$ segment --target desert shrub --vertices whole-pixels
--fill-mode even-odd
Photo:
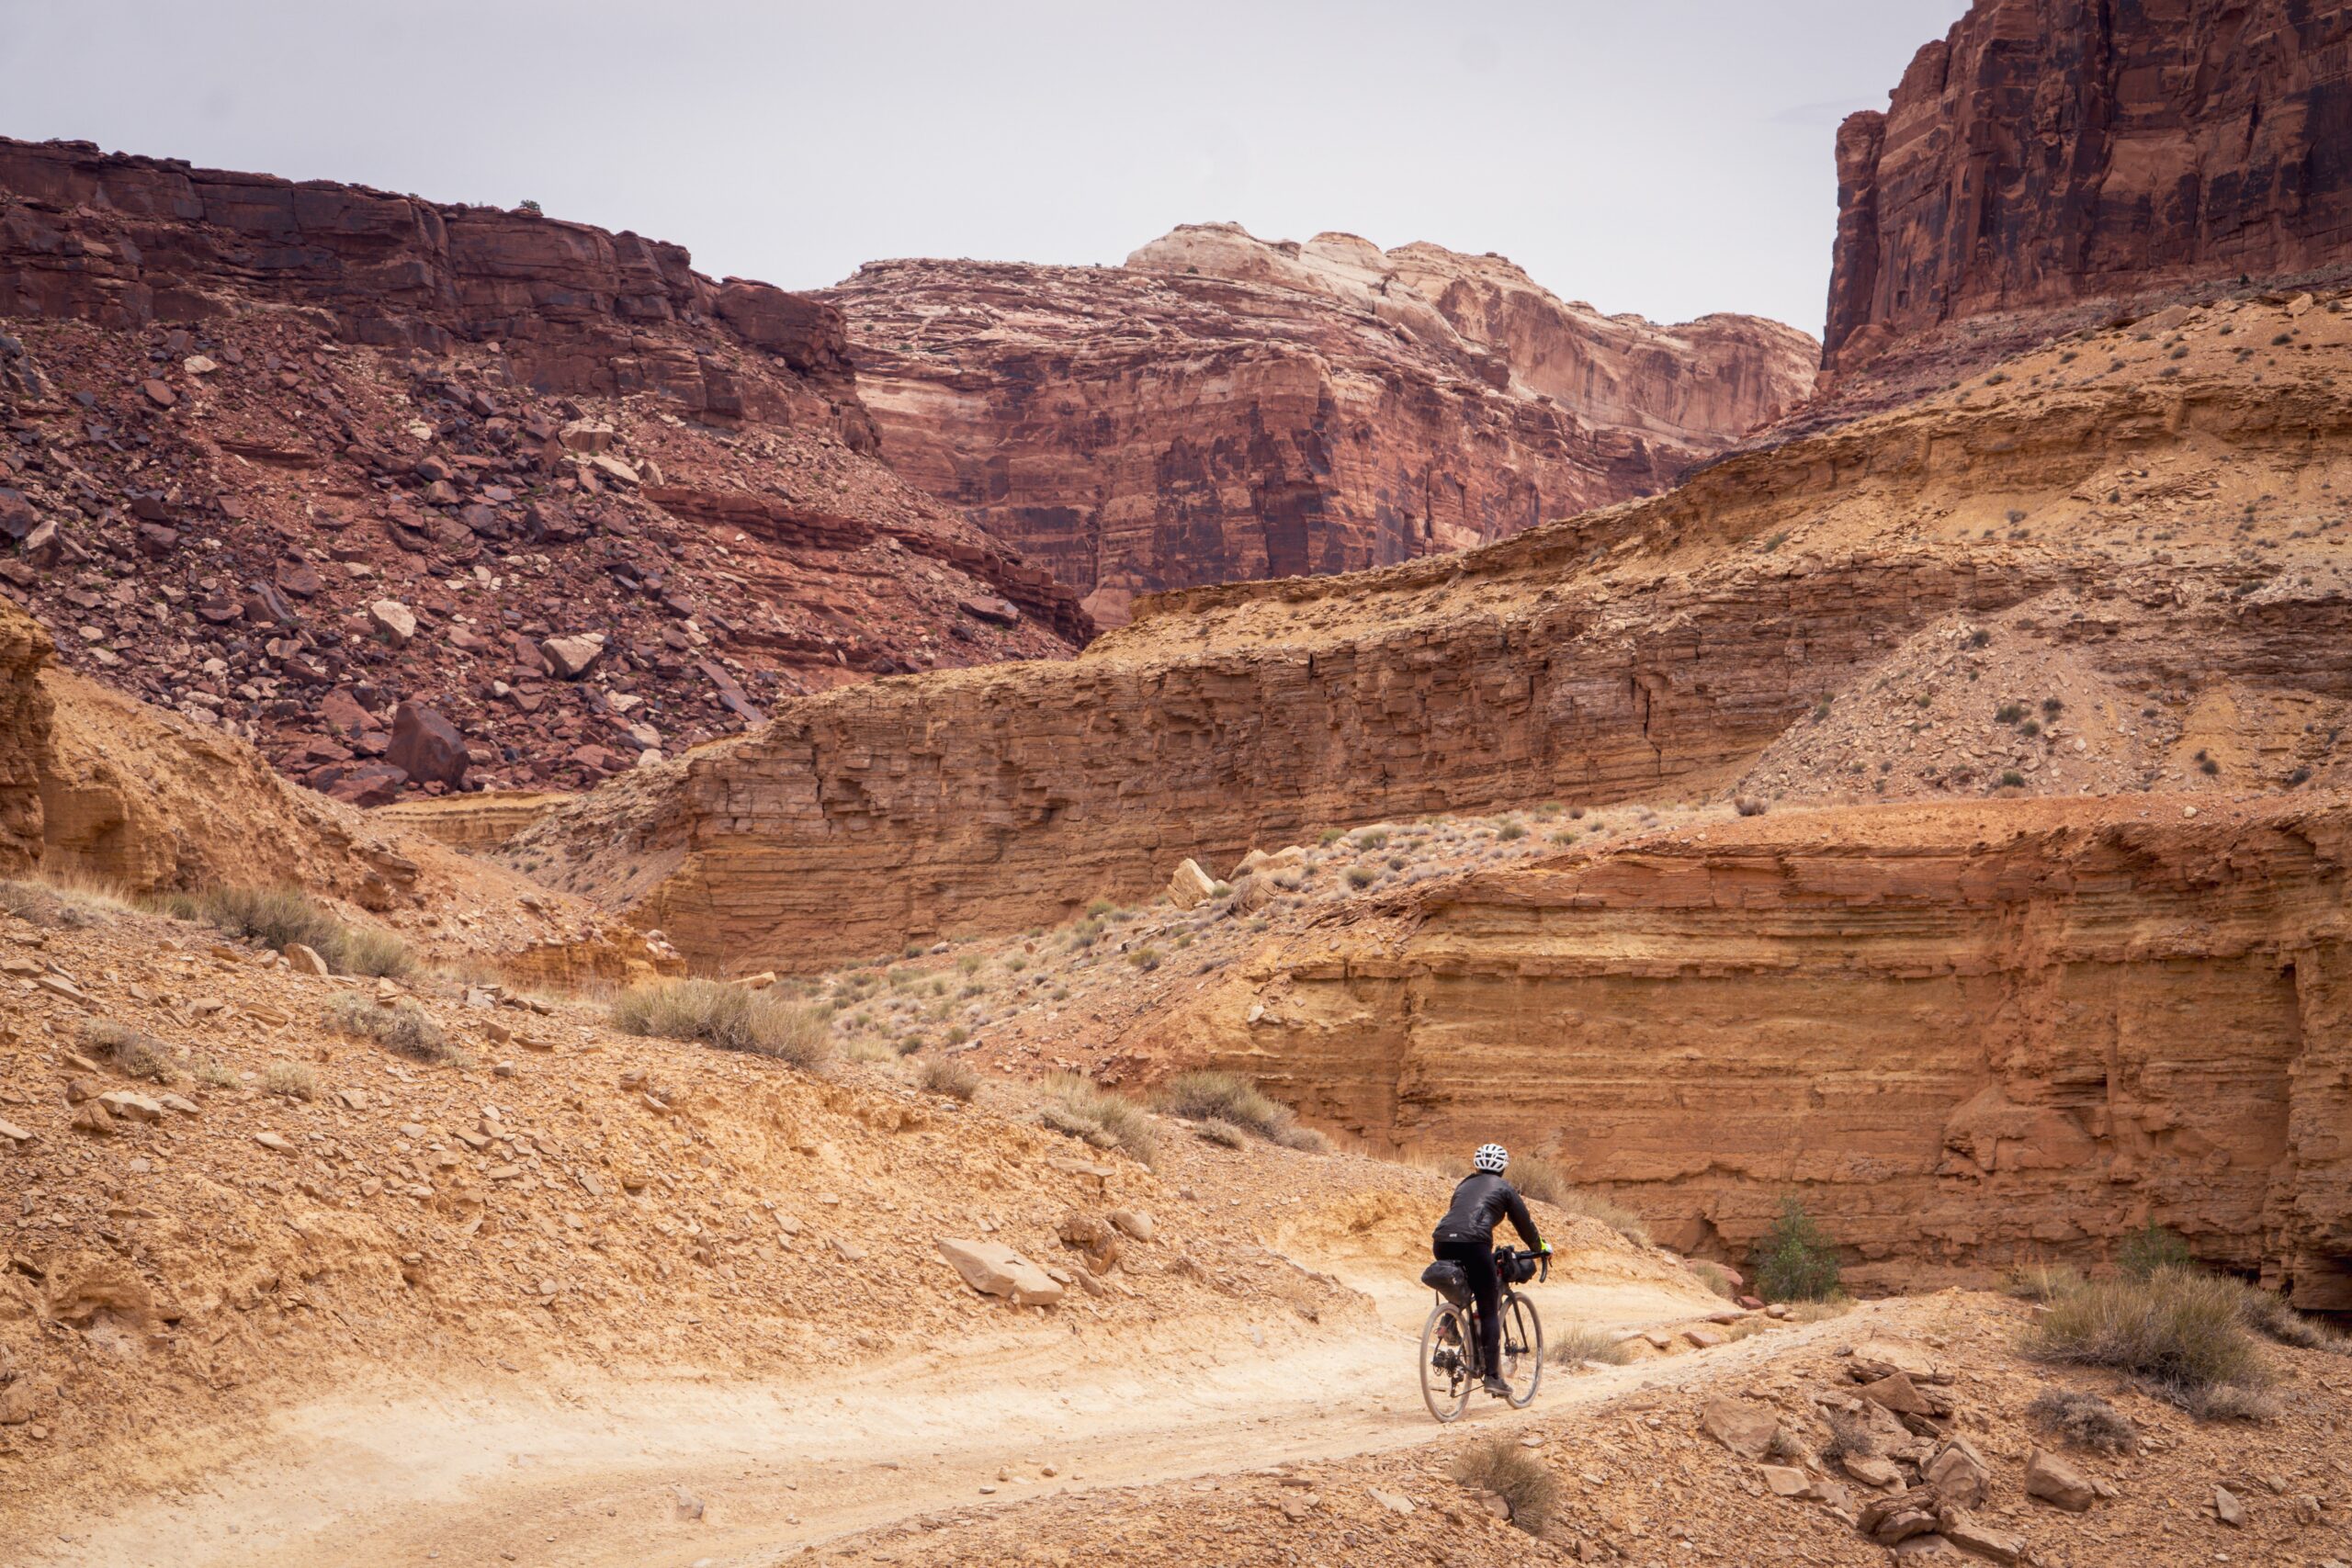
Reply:
[[[2002,1287],[2009,1295],[2024,1300],[2045,1303],[2054,1301],[2082,1288],[2086,1281],[2080,1271],[2070,1266],[2036,1260],[2013,1266],[2003,1277]]]
[[[112,1021],[93,1020],[85,1021],[78,1032],[78,1041],[85,1051],[107,1058],[118,1070],[131,1077],[164,1083],[170,1076],[171,1049],[163,1040]]]
[[[1296,1129],[1295,1113],[1239,1075],[1210,1070],[1197,1070],[1181,1074],[1159,1086],[1153,1095],[1156,1106],[1164,1112],[1197,1121],[1217,1121],[1238,1128],[1267,1141],[1281,1144]]]
[[[1767,813],[1768,805],[1763,799],[1748,796],[1740,796],[1736,799],[1735,807],[1738,816],[1745,818],[1759,816]]]
[[[328,1015],[329,1025],[346,1034],[369,1039],[402,1054],[423,1061],[454,1060],[456,1055],[436,1022],[413,1002],[381,1003],[357,993],[341,993],[330,1000]]]
[[[1075,1073],[1056,1073],[1044,1080],[1047,1100],[1041,1115],[1046,1125],[1100,1148],[1116,1148],[1148,1166],[1157,1153],[1157,1134],[1145,1109],[1129,1098],[1103,1088]]]
[[[415,968],[413,958],[402,939],[385,930],[347,925],[300,888],[228,886],[173,897],[164,904],[166,912],[208,922],[230,936],[251,941],[281,953],[293,943],[308,946],[337,973],[372,977],[406,976]]]
[[[1334,828],[1323,830],[1317,838],[1318,846],[1327,847],[1337,842],[1346,835],[1344,829]]]
[[[197,1083],[204,1087],[223,1089],[234,1089],[242,1087],[242,1081],[234,1072],[217,1061],[208,1060],[197,1066],[192,1075]]]
[[[1806,1325],[1828,1320],[1844,1315],[1854,1309],[1854,1300],[1841,1292],[1820,1300],[1790,1303],[1783,1321],[1792,1325]]]
[[[1344,875],[1351,887],[1359,891],[1367,888],[1378,880],[1378,873],[1374,869],[1363,866],[1350,867]]]
[[[263,1085],[266,1092],[306,1101],[314,1100],[318,1091],[315,1075],[307,1065],[288,1061],[272,1061],[265,1071]]]
[[[1148,973],[1157,970],[1165,960],[1158,948],[1148,944],[1129,953],[1128,962],[1139,971]]]
[[[923,1061],[919,1078],[922,1087],[927,1091],[946,1095],[967,1103],[975,1097],[979,1086],[979,1077],[969,1066],[944,1057],[930,1057]]]
[[[697,978],[660,980],[628,988],[614,1003],[610,1020],[615,1028],[634,1035],[702,1041],[718,1047],[776,1057],[806,1069],[819,1065],[828,1053],[831,1034],[810,1009],[730,983]]]
[[[1351,846],[1360,852],[1374,851],[1385,848],[1391,837],[1385,830],[1368,829],[1357,833],[1351,840]]]
[[[1330,1141],[1320,1131],[1301,1125],[1294,1124],[1271,1139],[1279,1146],[1299,1152],[1320,1155],[1329,1153]]]
[[[1458,1454],[1450,1470],[1451,1476],[1464,1486],[1498,1495],[1510,1506],[1512,1525],[1532,1535],[1541,1536],[1558,1508],[1561,1486],[1550,1469],[1511,1438],[1496,1437],[1473,1444]]]
[[[1795,1198],[1784,1200],[1781,1216],[1758,1244],[1750,1274],[1759,1295],[1770,1301],[1820,1301],[1835,1296],[1839,1289],[1841,1271],[1837,1247]]]
[[[2138,1431],[2131,1419],[2106,1400],[2093,1394],[2052,1387],[2044,1389],[2027,1408],[2027,1416],[2035,1425],[2068,1445],[2108,1453],[2128,1453],[2138,1448]]]
[[[114,886],[94,880],[41,873],[39,880],[0,880],[0,910],[35,925],[64,929],[81,929],[101,924],[111,915],[134,911],[141,906]]]
[[[2238,1283],[2190,1269],[2165,1266],[2144,1277],[2129,1274],[2091,1283],[2054,1303],[2027,1331],[2027,1350],[2049,1361],[2114,1368],[2145,1380],[2157,1395],[2197,1414],[2222,1410],[2229,1399],[2214,1391],[2229,1385],[2257,1392],[2268,1377],[2245,1324]]]
[[[1636,1246],[1648,1246],[1649,1238],[1645,1224],[1636,1213],[1601,1196],[1576,1187],[1557,1167],[1540,1155],[1520,1155],[1511,1159],[1509,1179],[1529,1199],[1549,1203],[1571,1213],[1591,1218],[1617,1232]]]
[[[2240,1284],[2239,1291],[2240,1317],[2248,1328],[2280,1344],[2339,1354],[2352,1354],[2352,1342],[2320,1322],[2301,1314],[2278,1294],[2255,1285]]]
[[[2193,1258],[2186,1241],[2177,1234],[2150,1220],[2138,1230],[2129,1234],[2116,1247],[2115,1260],[2118,1268],[2129,1275],[2143,1280],[2165,1269],[2185,1269],[2193,1267]]]
[[[2000,776],[2000,784],[2005,787],[2022,787],[2025,782],[2023,774],[2016,770],[2005,770]]]
[[[1508,819],[1498,827],[1495,837],[1500,841],[1514,841],[1526,836],[1529,830],[1525,824],[1516,819]]]
[[[1713,1293],[1727,1300],[1735,1298],[1736,1292],[1729,1274],[1723,1267],[1709,1260],[1692,1260],[1688,1267]]]
[[[1250,1140],[1250,1134],[1241,1129],[1223,1121],[1212,1119],[1200,1122],[1195,1130],[1198,1136],[1208,1142],[1226,1148],[1238,1149],[1244,1147]]]
[[[2009,703],[2002,705],[1996,710],[1996,718],[1999,724],[2015,725],[2024,718],[2026,711],[2022,704]]]
[[[1555,1364],[1575,1367],[1588,1361],[1596,1361],[1610,1365],[1624,1365],[1632,1359],[1631,1351],[1615,1334],[1581,1323],[1571,1323],[1556,1330],[1546,1348],[1547,1358]]]
[[[1879,1457],[1883,1451],[1883,1441],[1879,1432],[1865,1419],[1842,1410],[1826,1409],[1823,1412],[1830,1435],[1818,1452],[1825,1465],[1835,1467],[1838,1461],[1849,1455],[1858,1458]]]

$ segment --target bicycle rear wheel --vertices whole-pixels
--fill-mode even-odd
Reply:
[[[1514,1293],[1503,1306],[1499,1374],[1511,1390],[1508,1402],[1514,1408],[1524,1408],[1533,1400],[1543,1371],[1544,1346],[1540,1319],[1532,1302]]]
[[[1433,1417],[1442,1423],[1452,1423],[1465,1412],[1475,1382],[1469,1364],[1473,1352],[1468,1314],[1442,1301],[1432,1309],[1421,1337],[1419,1349],[1419,1381],[1424,1402]]]

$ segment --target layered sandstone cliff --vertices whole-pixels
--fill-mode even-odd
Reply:
[[[1740,1260],[1792,1195],[1864,1264],[1860,1277],[1915,1278],[1923,1263],[1984,1270],[2033,1257],[2094,1261],[2149,1220],[2180,1230],[2206,1260],[2257,1271],[2307,1310],[2352,1311],[2352,806],[2343,795],[2247,807],[2163,795],[1775,814],[1435,884],[1368,919],[1334,919],[1228,981],[1185,1024],[1194,1056],[1248,1073],[1317,1118],[1389,1147],[1457,1147],[1489,1137],[1538,1153],[1641,1212],[1668,1244]]]
[[[1744,778],[1775,795],[2069,793],[2089,788],[2285,789],[2346,779],[2335,740],[2352,716],[2352,603],[2338,491],[2352,484],[2352,398],[2332,368],[2352,346],[2345,315],[2301,300],[2238,308],[2044,355],[1926,403],[1715,464],[1666,496],[1602,511],[1476,550],[1347,577],[1205,588],[1158,599],[1078,660],[886,682],[782,705],[766,728],[549,814],[506,851],[718,963],[807,968],[952,932],[1013,930],[1058,919],[1095,899],[1153,893],[1185,855],[1221,867],[1255,844],[1293,842],[1322,827],[1456,810],[1705,794]]]
[[[1657,490],[1795,402],[1812,380],[1813,340],[1773,322],[1724,315],[1669,328],[1558,300],[1502,258],[1464,256],[1423,243],[1386,253],[1351,235],[1269,244],[1229,224],[1182,227],[1109,269],[909,260],[874,264],[823,297],[847,317],[862,396],[882,429],[885,456],[900,473],[1081,590],[1097,618],[1116,625],[1136,594],[1193,584],[1351,570],[1495,539],[1546,520]]]
[[[761,284],[701,276],[680,248],[536,216],[96,152],[85,143],[0,143],[0,591],[42,618],[74,669],[263,746],[286,773],[360,803],[465,784],[576,784],[755,723],[775,697],[907,670],[1066,654],[1092,632],[1072,592],[975,526],[943,511],[876,462],[835,310]],[[447,721],[437,756],[420,769],[390,755],[403,702]],[[547,651],[600,638],[590,668]]]
[[[1914,59],[1885,111],[1853,115],[1838,135],[1840,218],[1826,330],[1826,366],[1846,382],[1895,350],[1870,373],[1895,388],[1937,383],[1937,366],[2075,323],[2069,307],[2280,276],[2339,272],[2352,258],[2352,6],[2336,0],[2190,0],[2166,6],[2095,5],[2086,0],[1978,0],[1966,17]]]

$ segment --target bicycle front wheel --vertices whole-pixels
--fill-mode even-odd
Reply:
[[[1426,1323],[1419,1348],[1419,1382],[1425,1404],[1432,1416],[1442,1423],[1452,1423],[1465,1412],[1475,1382],[1468,1361],[1473,1352],[1468,1315],[1449,1303],[1442,1302],[1433,1308]]]
[[[1514,1408],[1525,1408],[1534,1398],[1543,1371],[1544,1343],[1539,1316],[1532,1302],[1515,1293],[1504,1306],[1498,1372],[1511,1390],[1507,1401]]]

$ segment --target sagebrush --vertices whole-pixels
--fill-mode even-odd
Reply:
[[[1149,1166],[1157,1153],[1158,1136],[1148,1111],[1135,1101],[1074,1073],[1057,1073],[1044,1080],[1046,1101],[1040,1114],[1046,1125],[1101,1148],[1120,1150]]]
[[[831,1050],[831,1033],[814,1008],[732,983],[702,978],[674,978],[631,987],[614,1000],[610,1017],[613,1027],[629,1034],[700,1041],[720,1048],[767,1055],[807,1068],[820,1065]]]

